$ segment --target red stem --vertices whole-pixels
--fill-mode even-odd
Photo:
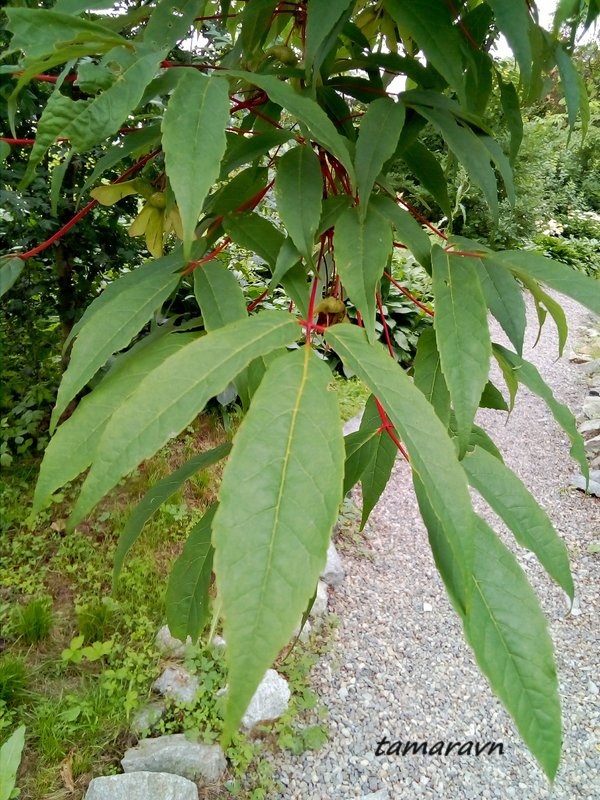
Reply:
[[[269,289],[267,288],[262,292],[260,296],[247,306],[247,310],[250,314],[264,299],[268,295]]]
[[[48,239],[33,249],[22,254],[15,254],[15,256],[23,260],[33,257],[48,248],[59,240],[88,213],[98,204],[98,200],[93,200],[83,208],[70,220]],[[157,149],[141,159],[129,168],[118,178],[112,183],[116,184],[121,183],[144,166],[148,161],[156,156],[161,151]]]
[[[449,240],[447,235],[433,225],[409,203],[401,197],[397,197],[396,200],[400,203],[420,222],[425,225],[437,235],[445,241]]]
[[[422,310],[430,316],[432,317],[434,316],[434,312],[423,304],[406,289],[402,286],[388,273],[384,271],[384,276],[398,289]]]
[[[199,266],[213,259],[231,243],[231,239],[227,236],[223,242],[206,256],[199,260],[189,262],[181,274],[185,276],[191,273]]]

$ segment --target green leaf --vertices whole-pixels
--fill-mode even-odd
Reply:
[[[556,61],[560,76],[562,88],[566,103],[570,130],[574,129],[581,103],[579,75],[570,57],[564,49],[557,43],[554,49]]]
[[[448,194],[448,184],[443,171],[436,157],[421,142],[413,142],[411,145],[402,149],[400,155],[422,185],[432,196],[448,219],[452,218],[452,207]]]
[[[289,85],[270,75],[259,75],[251,72],[228,70],[224,74],[243,79],[257,86],[267,93],[270,99],[284,108],[308,128],[311,138],[320,144],[334,156],[345,168],[354,186],[355,182],[354,169],[346,141],[336,130],[334,125],[321,108],[315,101],[298,93]]]
[[[298,251],[311,263],[316,231],[320,220],[323,189],[323,182],[319,160],[310,145],[301,145],[291,149],[280,158],[277,165],[277,176],[275,184],[275,193],[278,211],[282,221]]]
[[[513,171],[509,160],[506,156],[499,143],[493,138],[489,136],[480,136],[478,137],[488,151],[492,161],[502,178],[509,203],[514,206],[516,199],[513,177]]]
[[[206,4],[206,0],[160,0],[151,11],[150,15],[143,34],[144,41],[154,48],[166,53],[175,47],[180,40],[187,38],[188,31],[192,26],[196,17],[202,14],[203,9]]]
[[[108,421],[117,408],[121,406],[135,390],[143,378],[147,375],[167,357],[197,337],[191,334],[172,334],[155,338],[147,337],[118,359],[115,365],[97,387],[82,399],[72,415],[58,428],[45,450],[36,487],[33,503],[33,514],[45,506],[54,492],[86,469],[91,463],[99,439]]]
[[[322,214],[317,231],[317,236],[320,236],[327,231],[334,227],[337,220],[343,211],[349,207],[350,203],[350,198],[346,195],[333,196],[323,199],[322,204]]]
[[[266,188],[268,176],[267,168],[253,165],[242,171],[223,186],[211,197],[205,206],[204,212],[219,215],[224,215],[237,210],[244,204],[255,197]]]
[[[18,279],[25,266],[25,262],[22,258],[8,256],[0,259],[0,297],[7,293]]]
[[[487,378],[490,364],[491,346],[487,318],[487,310],[477,271],[471,259],[460,256],[450,256],[434,245],[433,252],[433,286],[436,311],[434,319],[434,327],[441,365],[457,419],[459,447],[461,455],[466,451],[474,418]]]
[[[545,619],[535,594],[514,557],[483,520],[478,519],[478,529],[475,544],[474,586],[470,608],[463,620],[465,635],[474,652],[478,665],[487,677],[493,690],[511,714],[524,741],[551,780],[555,776],[560,756],[561,740],[560,705],[552,644]]]
[[[529,35],[532,24],[529,8],[526,3],[516,3],[512,0],[488,0],[488,4],[492,8],[498,28],[505,36],[518,62],[524,85],[528,85],[531,78],[533,55]]]
[[[447,428],[450,418],[450,397],[445,379],[442,372],[440,358],[436,343],[436,338],[434,328],[430,327],[420,333],[414,363],[414,384],[425,396],[434,409],[443,424]]]
[[[379,399],[407,449],[410,458],[414,481],[422,483],[429,503],[442,531],[454,572],[445,571],[442,575],[452,595],[463,609],[467,607],[472,559],[475,516],[472,509],[465,476],[458,462],[455,449],[444,427],[426,398],[413,384],[400,366],[389,355],[380,343],[369,344],[364,331],[353,325],[339,324],[327,329],[325,339],[345,363]]]
[[[78,329],[78,334],[72,349],[69,365],[62,378],[51,420],[51,430],[53,430],[69,402],[88,382],[111,355],[127,346],[133,337],[151,318],[154,313],[174,290],[179,282],[181,276],[173,270],[181,264],[181,252],[153,262],[126,275],[110,284],[99,297],[88,308]]]
[[[3,164],[11,153],[11,148],[8,143],[4,141],[0,141],[0,164]]]
[[[113,414],[99,442],[92,465],[71,516],[70,527],[74,527],[121,478],[151,456],[171,438],[179,434],[205,406],[209,399],[219,393],[255,358],[290,343],[297,334],[297,325],[287,312],[272,311],[259,314],[215,331],[187,345],[168,358],[142,381],[126,403]],[[114,448],[114,442],[119,442],[119,448]]]
[[[166,169],[181,216],[184,235],[184,259],[189,259],[196,226],[206,198],[219,174],[221,161],[226,147],[225,129],[229,121],[229,103],[227,82],[220,78],[207,78],[195,70],[182,70],[183,74],[176,89],[171,96],[163,118],[162,127]]]
[[[374,341],[376,336],[375,327],[376,289],[391,253],[392,245],[392,236],[390,223],[374,204],[370,204],[363,220],[357,208],[349,208],[338,218],[334,233],[334,243],[337,269],[348,296],[361,314],[369,340]]]
[[[399,208],[397,204],[387,197],[377,197],[374,201],[381,212],[391,221],[395,228],[397,236],[401,243],[406,245],[416,260],[431,274],[431,246],[429,238],[419,223],[409,212]]]
[[[510,135],[510,139],[509,158],[511,163],[515,162],[523,137],[523,121],[521,111],[519,97],[516,88],[512,82],[504,82],[498,72],[497,75],[500,91],[500,98],[504,116]]]
[[[293,138],[293,133],[283,130],[271,129],[264,131],[254,132],[248,137],[238,134],[227,134],[227,148],[221,164],[220,179],[225,179],[230,173],[246,163],[255,161],[273,148],[284,144]]]
[[[449,147],[464,167],[472,180],[483,192],[494,218],[498,217],[498,208],[497,185],[495,174],[490,162],[490,155],[481,137],[477,136],[472,129],[458,123],[453,114],[446,110],[418,105],[416,107],[419,113],[427,119],[437,128]]]
[[[446,80],[451,87],[460,95],[464,94],[464,83],[462,71],[461,38],[457,29],[454,25],[448,4],[443,0],[413,0],[409,3],[398,0],[384,0],[384,7],[396,22],[403,35],[407,34],[416,41],[428,60]]]
[[[251,56],[254,51],[263,44],[270,30],[272,14],[279,0],[252,0],[245,5],[240,17],[241,29],[239,37],[239,41],[246,56]]]
[[[228,236],[241,247],[255,253],[267,263],[274,270],[278,256],[285,238],[282,232],[278,229],[268,220],[256,213],[246,213],[244,214],[233,214],[224,221],[224,228]]]
[[[354,5],[353,0],[311,0],[311,3],[307,6],[305,64],[308,79],[310,82],[312,71],[317,72],[327,55],[327,47],[330,43],[332,34],[338,33],[349,16]]]
[[[161,505],[176,493],[187,480],[200,470],[205,469],[217,463],[229,454],[231,446],[228,442],[208,451],[196,455],[168,476],[159,481],[148,490],[129,516],[120,536],[115,553],[113,569],[113,583],[115,587],[126,556],[137,540],[146,524],[158,511]]]
[[[540,562],[547,572],[563,589],[572,601],[574,596],[574,587],[570,569],[567,548],[556,532],[548,516],[538,504],[516,474],[495,457],[479,447],[475,447],[462,461],[469,482],[504,521],[514,534],[517,541],[521,546],[535,553]]]
[[[15,795],[12,794],[16,784],[16,779],[18,770],[25,741],[25,735],[26,727],[23,724],[16,729],[0,748],[0,800],[8,800]]]
[[[498,344],[493,344],[494,356],[512,371],[515,378],[526,387],[545,401],[556,421],[564,430],[571,442],[570,454],[579,464],[585,477],[589,477],[589,469],[583,439],[578,431],[574,417],[567,406],[557,401],[551,390],[543,380],[536,367],[519,356]]]
[[[371,430],[359,430],[344,437],[345,451],[345,459],[343,493],[345,495],[356,485],[370,465],[376,446],[376,438],[379,434],[375,431]]]
[[[501,453],[489,435],[483,429],[476,425],[474,425],[471,432],[470,443],[470,448],[478,447],[484,450],[502,463],[504,463],[504,461]]]
[[[86,11],[97,10],[102,10],[112,8],[114,4],[113,0],[58,0],[54,5],[54,11],[72,15],[79,14]]]
[[[370,103],[365,114],[361,120],[358,138],[356,144],[355,161],[358,193],[360,202],[360,216],[364,219],[373,186],[385,163],[395,152],[405,118],[405,107],[389,98],[379,98]]]
[[[177,639],[184,640],[189,635],[194,643],[199,638],[209,618],[209,591],[214,552],[211,542],[212,524],[217,507],[216,502],[205,513],[201,520],[191,529],[181,554],[174,563],[170,573],[166,595],[166,611],[169,630]]]
[[[492,382],[488,381],[484,389],[479,403],[479,407],[505,411],[509,411],[508,406],[502,394]]]
[[[504,251],[493,255],[490,260],[497,261],[510,270],[518,277],[531,277],[572,298],[596,314],[600,314],[600,282],[580,273],[565,265],[547,258],[537,253],[528,251]]]
[[[491,312],[498,321],[518,353],[522,354],[526,322],[526,310],[521,288],[508,269],[502,267],[502,265],[486,259],[472,259],[476,268],[487,305]]]
[[[568,325],[564,310],[561,305],[542,289],[536,281],[521,274],[520,279],[533,296],[539,323],[539,328],[536,346],[541,334],[541,330],[547,314],[549,312],[553,319],[557,328],[559,356],[562,356],[567,341],[568,333]]]
[[[194,290],[197,301],[201,310],[204,326],[208,332],[212,331],[247,317],[246,306],[243,293],[235,276],[227,267],[214,259],[194,271]]]
[[[341,500],[344,453],[337,399],[327,388],[332,374],[310,349],[304,348],[276,359],[268,369],[254,397],[251,408],[239,428],[220,488],[220,504],[213,523],[214,566],[223,616],[229,674],[225,727],[225,738],[235,730],[260,680],[292,633],[307,604],[326,559],[326,552]]]
[[[369,461],[361,476],[362,502],[362,513],[360,530],[363,530],[371,512],[380,498],[389,480],[397,455],[397,447],[386,431],[380,431],[382,422],[375,399],[372,395],[366,404],[360,426],[359,432],[367,431],[373,435]]]

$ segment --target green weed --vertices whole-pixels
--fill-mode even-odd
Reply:
[[[14,628],[17,635],[21,637],[29,644],[35,644],[47,639],[53,626],[53,616],[51,604],[51,600],[47,598],[45,599],[35,599],[18,608],[15,614]]]
[[[14,705],[22,701],[25,695],[27,686],[27,670],[25,662],[20,658],[8,654],[0,657],[0,701],[4,702],[7,706]]]

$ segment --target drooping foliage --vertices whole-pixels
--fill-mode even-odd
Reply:
[[[212,570],[231,672],[223,736],[234,731],[261,677],[293,633],[314,592],[343,493],[361,481],[367,518],[392,472],[391,442],[408,461],[435,561],[479,665],[548,776],[554,778],[561,753],[560,705],[551,641],[537,600],[514,556],[473,509],[468,488],[472,484],[572,599],[573,584],[564,547],[548,519],[474,420],[479,405],[507,410],[509,404],[488,378],[492,356],[501,365],[511,406],[520,383],[542,396],[571,440],[573,457],[588,470],[572,416],[521,354],[525,323],[523,286],[562,324],[559,309],[540,287],[556,289],[600,314],[600,291],[596,283],[535,252],[497,252],[453,233],[449,187],[439,160],[425,143],[433,130],[485,197],[492,219],[498,215],[499,197],[514,198],[512,167],[521,136],[520,105],[541,93],[544,74],[555,66],[560,74],[570,125],[589,119],[585,88],[571,62],[569,25],[594,23],[597,2],[561,3],[554,32],[538,27],[535,4],[513,0],[275,1],[160,0],[132,9],[80,0],[57,0],[49,9],[9,3],[4,13],[11,38],[3,70],[13,81],[5,143],[15,145],[23,92],[32,81],[54,84],[36,123],[36,138],[21,186],[27,186],[58,141],[69,146],[67,159],[99,147],[104,151],[85,184],[95,201],[110,207],[137,197],[138,213],[128,232],[144,238],[151,260],[113,281],[87,309],[68,337],[73,346],[53,416],[54,436],[42,463],[34,509],[41,509],[58,488],[89,468],[70,520],[71,530],[125,476],[183,430],[212,397],[233,386],[247,412],[230,448],[203,454],[144,497],[119,546],[119,565],[156,503],[165,500],[195,469],[227,457],[218,501],[193,530],[168,587],[169,618],[176,633],[198,636],[209,615]],[[420,340],[412,380],[396,360],[386,299],[393,284],[435,321]],[[373,392],[360,430],[345,441],[322,352],[331,352]],[[386,179],[390,167],[401,159],[450,220],[445,231],[437,230]],[[263,295],[249,303],[227,249],[235,246],[254,252],[268,271]],[[432,283],[434,311],[394,277],[393,252],[407,252]],[[166,320],[170,299],[191,276],[199,314],[185,326]],[[510,83],[494,62],[492,46],[501,32],[514,52],[520,78]],[[17,281],[32,253],[11,252],[0,265],[3,291]],[[511,137],[507,153],[496,139],[486,109],[497,96]],[[490,340],[488,311],[501,323],[514,350]],[[97,385],[64,422],[64,411],[95,377]],[[260,305],[273,293],[289,297],[288,311]],[[60,171],[51,190],[60,193]]]

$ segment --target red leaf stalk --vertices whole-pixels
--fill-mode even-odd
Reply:
[[[432,317],[434,316],[434,312],[423,304],[406,289],[402,286],[388,273],[384,271],[384,276],[398,289],[416,305],[427,314]]]

